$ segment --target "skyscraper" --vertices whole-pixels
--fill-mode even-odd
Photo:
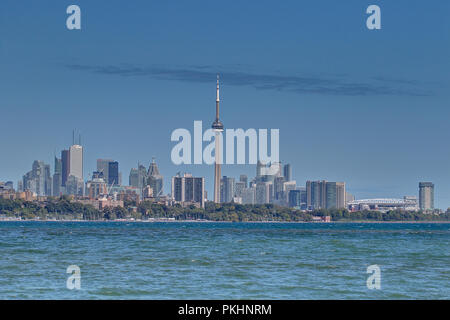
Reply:
[[[205,195],[204,186],[204,177],[194,177],[189,174],[184,174],[183,176],[179,175],[172,177],[172,196],[175,201],[186,204],[197,204],[201,207],[204,207],[204,193]]]
[[[324,209],[329,209],[333,208],[338,209],[345,208],[346,203],[345,196],[345,182],[328,182],[324,180],[320,181],[306,181],[307,204],[307,208],[311,210]]]
[[[61,182],[61,186],[65,187],[66,186],[66,182],[69,176],[70,170],[70,154],[69,150],[62,150],[61,154],[62,170],[61,177],[62,181]]]
[[[212,128],[215,133],[215,163],[214,186],[214,202],[219,203],[221,199],[220,195],[220,191],[221,163],[221,137],[224,127],[222,123],[219,119],[219,105],[220,101],[219,96],[219,75],[217,75],[216,96],[216,116],[215,120],[212,125]]]
[[[69,176],[73,176],[80,180],[83,180],[83,147],[80,145],[72,145],[69,150],[70,163],[69,168]]]
[[[232,201],[235,194],[234,188],[235,190],[235,179],[233,178],[224,176],[221,180],[220,191],[221,197],[220,199],[222,203],[227,203],[232,202]]]
[[[285,166],[284,164],[283,171],[283,175],[286,181],[291,181],[292,177],[292,173],[291,166],[290,164],[286,164]]]
[[[109,163],[115,161],[111,159],[97,159],[97,171],[103,173],[103,178],[107,184],[109,181]]]
[[[118,185],[120,184],[119,179],[119,164],[117,161],[113,161],[108,163],[108,182],[107,180],[108,185]]]
[[[263,204],[270,203],[271,193],[271,189],[272,183],[270,182],[259,182],[256,184],[255,195],[255,203],[258,204]]]
[[[421,210],[433,210],[434,208],[434,184],[431,182],[420,182],[419,185],[419,206]]]
[[[153,192],[153,196],[156,197],[161,196],[163,192],[163,177],[160,173],[157,165],[154,158],[153,158],[148,170],[147,175],[147,184],[152,188]]]
[[[338,209],[345,208],[345,183],[341,182],[327,182],[326,185],[326,209]]]
[[[247,188],[248,186],[248,179],[247,175],[241,174],[243,175],[240,175],[239,181],[244,183],[244,188]]]
[[[307,197],[307,205],[308,209],[314,210],[319,209],[325,209],[326,207],[326,182],[327,181],[324,180],[320,181],[307,181],[306,183]]]
[[[52,185],[53,185],[52,195],[55,196],[59,196],[61,192],[62,180],[62,159],[55,157],[55,165],[54,170],[53,181]]]
[[[35,160],[32,166],[32,170],[23,176],[23,188],[25,191],[28,190],[35,193],[39,196],[50,196],[52,193],[52,181],[50,169],[50,165],[46,164],[42,161]]]

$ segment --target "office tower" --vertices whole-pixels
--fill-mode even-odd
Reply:
[[[184,204],[197,204],[203,208],[204,206],[204,177],[194,177],[189,174],[184,174],[183,176],[179,175],[172,177],[172,196],[175,201]]]
[[[265,204],[270,202],[271,194],[271,189],[272,183],[270,182],[257,182],[256,184],[255,197],[255,203],[258,204]]]
[[[246,183],[241,181],[237,181],[239,182],[235,182],[234,195],[236,197],[242,197],[242,193],[243,191],[246,187]]]
[[[326,209],[340,209],[345,208],[345,183],[341,182],[327,182],[326,185]]]
[[[132,168],[130,172],[129,179],[129,185],[134,187],[137,188],[142,189],[146,187],[147,185],[147,181],[148,177],[147,176],[147,172],[146,168],[142,165],[138,164],[138,168]]]
[[[52,181],[50,169],[50,165],[46,164],[42,161],[35,160],[32,166],[32,170],[27,173],[23,176],[23,187],[24,191],[30,191],[34,193],[39,196],[52,196]]]
[[[221,180],[220,189],[220,195],[221,195],[220,199],[222,203],[227,203],[232,202],[232,201],[235,194],[234,188],[235,190],[235,179],[233,178],[224,176]]]
[[[70,172],[70,151],[68,150],[62,150],[61,155],[61,165],[62,169],[61,178],[62,179],[61,186],[65,187],[67,179],[68,179]]]
[[[153,158],[148,170],[147,175],[147,183],[153,190],[153,195],[154,197],[158,197],[162,195],[163,191],[163,177],[160,173],[157,165],[154,158]]]
[[[138,169],[134,168],[133,167],[130,171],[129,178],[129,186],[131,186],[137,188],[139,187],[139,173]]]
[[[291,181],[292,177],[292,173],[291,166],[290,164],[286,164],[285,166],[284,164],[283,171],[283,175],[286,181]]]
[[[243,182],[244,184],[244,188],[247,188],[248,186],[248,179],[247,175],[240,175],[239,182]]]
[[[277,176],[274,180],[274,185],[273,183],[274,190],[273,195],[275,200],[283,200],[285,199],[284,194],[284,189],[285,177],[281,176]]]
[[[52,187],[53,185],[52,191],[52,195],[56,197],[60,196],[61,193],[62,177],[61,173],[54,173],[53,178]]]
[[[434,184],[431,182],[420,182],[419,185],[419,204],[420,210],[433,210],[434,208]]]
[[[216,116],[215,120],[212,125],[212,128],[215,133],[215,160],[214,183],[214,202],[217,203],[221,202],[220,192],[220,188],[221,180],[220,181],[221,173],[221,142],[221,136],[224,129],[223,123],[219,119],[219,105],[220,101],[219,96],[219,75],[217,75],[216,96]]]
[[[245,188],[242,192],[241,199],[242,197],[242,204],[252,204],[252,205],[256,203],[256,198],[255,200],[256,194],[256,189],[255,187],[251,187],[249,188]]]
[[[72,145],[69,150],[70,163],[69,168],[69,176],[73,176],[80,180],[83,180],[83,147],[80,145]]]
[[[7,181],[4,186],[5,186],[5,189],[12,190],[14,189],[14,185],[12,181]]]
[[[54,162],[55,160],[54,169],[53,181],[52,185],[53,185],[52,195],[56,197],[60,195],[61,194],[62,178],[62,159],[55,157]]]
[[[109,180],[109,164],[110,162],[114,162],[114,160],[110,159],[97,159],[97,172],[102,172],[103,174],[103,178],[108,184]]]
[[[62,173],[62,159],[60,159],[55,156],[54,161],[54,173]]]
[[[108,182],[107,180],[108,185],[118,185],[120,184],[119,175],[119,164],[117,161],[113,161],[108,163]]]

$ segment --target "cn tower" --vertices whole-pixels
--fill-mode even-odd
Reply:
[[[215,161],[214,184],[214,202],[219,204],[220,200],[220,188],[221,166],[221,134],[225,128],[222,123],[219,119],[219,105],[220,101],[219,96],[219,75],[217,75],[216,98],[216,116],[215,120],[212,125],[212,128],[215,133]]]

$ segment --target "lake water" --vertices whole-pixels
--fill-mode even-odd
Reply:
[[[0,222],[0,299],[450,299],[450,224],[432,223],[406,224],[358,223],[218,223],[170,222],[166,223],[116,222],[19,222]],[[66,272],[68,265],[78,265],[81,271],[81,290],[67,290],[66,281],[69,276]],[[371,265],[379,265],[381,272],[381,289],[367,289],[366,282],[368,276],[367,267]]]

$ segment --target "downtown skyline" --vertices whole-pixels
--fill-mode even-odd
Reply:
[[[53,152],[64,149],[71,140],[69,128],[78,128],[82,134],[85,153],[85,174],[94,171],[96,159],[103,157],[119,160],[124,176],[139,162],[146,163],[155,155],[165,176],[165,193],[169,192],[170,174],[180,171],[207,177],[206,186],[209,195],[213,194],[211,166],[174,166],[170,160],[170,133],[176,128],[190,127],[194,119],[209,123],[213,117],[214,92],[213,85],[217,71],[221,74],[222,107],[221,118],[230,127],[239,128],[264,127],[280,129],[280,159],[291,163],[297,182],[322,179],[347,182],[349,191],[359,199],[373,197],[401,197],[406,194],[417,194],[418,181],[433,181],[436,186],[436,208],[450,208],[450,150],[444,146],[450,135],[447,128],[449,92],[448,63],[448,20],[444,17],[450,4],[439,0],[433,7],[402,1],[391,3],[380,1],[383,11],[383,28],[376,34],[364,29],[364,5],[352,0],[342,5],[327,1],[325,7],[312,1],[304,5],[288,2],[273,12],[265,1],[256,9],[249,4],[242,4],[238,14],[234,6],[217,10],[217,4],[205,4],[200,11],[180,2],[174,6],[141,2],[138,9],[109,6],[113,16],[124,20],[118,28],[106,20],[100,5],[81,1],[86,17],[83,29],[77,33],[58,28],[61,19],[58,8],[44,4],[28,4],[35,10],[27,10],[20,4],[5,0],[1,5],[2,22],[0,46],[1,82],[4,88],[1,103],[3,129],[9,136],[0,142],[0,179],[17,182],[36,158],[53,164]],[[222,165],[223,176],[253,175],[254,166]],[[188,23],[182,31],[174,25],[193,20],[200,20],[202,27]],[[281,16],[285,18],[277,26],[265,23]],[[188,11],[189,19],[178,12]],[[340,26],[330,31],[329,24]],[[33,58],[23,52],[35,52]],[[421,20],[414,19],[419,11]],[[126,37],[131,31],[136,37]],[[2,10],[6,2],[9,10]],[[52,38],[59,43],[55,48]],[[220,15],[213,19],[213,12]]]

